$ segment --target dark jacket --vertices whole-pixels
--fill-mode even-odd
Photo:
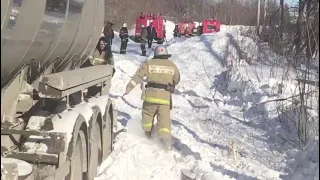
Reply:
[[[148,36],[147,29],[146,28],[142,28],[141,33],[141,39],[142,39],[146,41],[147,39],[147,34]]]
[[[156,38],[156,31],[155,27],[148,26],[147,29],[147,38],[148,40],[152,40]]]
[[[179,32],[178,26],[175,26],[174,30],[173,33],[174,31],[174,36],[178,36]]]
[[[106,39],[106,42],[110,45],[112,44],[112,40],[114,37],[114,33],[112,28],[112,24],[111,23],[107,23],[105,27],[104,28],[103,32]]]
[[[122,27],[120,30],[119,37],[122,39],[120,40],[127,41],[128,41],[129,36],[128,35],[128,29],[126,27]]]
[[[198,33],[199,35],[203,34],[203,26],[198,26],[199,30],[198,28]]]

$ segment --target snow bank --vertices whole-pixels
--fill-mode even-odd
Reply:
[[[139,142],[141,143],[137,143],[137,137],[125,134],[121,134],[117,139],[117,143],[115,149],[122,150],[118,153],[112,153],[108,159],[101,166],[106,168],[103,171],[100,167],[99,177],[95,178],[95,180],[102,180],[106,179],[115,180],[130,180],[153,179],[157,180],[168,179],[179,179],[181,173],[177,166],[175,166],[177,163],[174,156],[169,156],[171,152],[167,152],[163,150],[159,150],[159,146],[146,138],[140,137]]]
[[[226,25],[222,24],[220,28],[220,31],[226,33],[238,34],[240,35],[249,34],[255,31],[255,27],[253,26],[249,26],[237,25],[229,26],[231,25]]]
[[[119,136],[110,158],[101,165],[98,179],[152,179],[162,178],[176,180],[180,179],[179,172],[189,174],[198,180],[217,179],[284,179],[290,177],[294,174],[303,174],[304,178],[309,179],[317,177],[319,173],[315,168],[320,166],[318,161],[309,161],[310,157],[298,154],[302,152],[306,154],[312,150],[317,152],[311,155],[314,160],[319,151],[311,144],[306,147],[305,151],[299,151],[284,140],[281,135],[285,130],[276,118],[276,113],[271,110],[278,106],[266,101],[286,96],[293,93],[296,86],[295,81],[289,78],[281,78],[285,71],[280,68],[275,68],[267,64],[262,64],[254,50],[251,54],[249,50],[256,49],[255,40],[240,34],[246,27],[233,27],[223,26],[221,32],[189,38],[174,38],[166,45],[181,73],[181,80],[173,97],[173,109],[171,114],[172,124],[172,133],[174,137],[174,146],[178,152],[165,153],[159,148],[156,143],[145,138],[141,125],[141,91],[138,86],[128,95],[122,98],[126,86],[136,69],[145,58],[133,53],[140,48],[132,44],[127,47],[132,49],[126,56],[115,54],[117,72],[114,77],[110,96],[114,99],[119,111],[118,121],[128,129],[128,133]],[[238,143],[238,160],[234,162],[232,153],[235,147],[230,145],[231,140]],[[305,164],[298,169],[296,165],[301,159]],[[148,48],[149,60],[153,55],[152,50]],[[250,55],[246,58],[241,55],[246,53]],[[298,157],[302,158],[297,161],[292,161]],[[251,62],[247,61],[256,58]]]
[[[245,111],[245,117],[252,119],[256,119],[254,123],[261,122],[269,132],[275,133],[274,140],[279,141],[290,147],[286,152],[291,155],[288,157],[289,165],[292,169],[286,171],[287,174],[282,177],[296,177],[293,179],[300,179],[308,174],[308,176],[317,178],[319,173],[318,171],[319,165],[318,157],[319,135],[318,133],[319,127],[318,113],[314,113],[317,110],[307,109],[308,118],[306,127],[309,143],[304,147],[302,151],[298,150],[299,146],[298,125],[301,120],[300,113],[300,104],[294,104],[299,102],[299,97],[298,82],[294,79],[299,76],[296,71],[289,69],[284,69],[279,62],[284,61],[281,57],[278,57],[275,53],[271,52],[267,46],[261,47],[251,38],[238,36],[237,38],[241,47],[242,53],[246,53],[247,59],[251,59],[254,63],[250,66],[246,63],[242,65],[235,63],[228,70],[224,72],[227,82],[225,86],[230,95],[241,99],[240,107]],[[232,27],[230,31],[228,28],[223,32],[234,33],[244,31]],[[267,62],[268,65],[256,64],[258,62]],[[307,89],[316,89],[313,87],[307,86]],[[270,64],[275,65],[279,67],[270,66]],[[285,99],[279,102],[278,99]],[[310,100],[316,102],[314,98]],[[290,97],[297,96],[293,98]]]

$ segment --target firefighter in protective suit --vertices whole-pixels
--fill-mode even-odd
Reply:
[[[143,24],[141,26],[142,31],[141,29],[141,46],[142,56],[146,56],[146,47],[145,47],[147,40],[147,30]]]
[[[160,140],[166,149],[171,149],[172,145],[170,110],[172,109],[172,93],[174,92],[175,86],[179,84],[180,78],[180,73],[178,68],[172,61],[168,59],[171,55],[164,46],[158,46],[154,51],[154,55],[153,59],[143,62],[138,69],[135,74],[127,85],[125,95],[129,93],[136,85],[141,83],[144,77],[146,77],[147,83],[145,86],[145,90],[143,100],[142,123],[143,129],[148,137],[151,137],[151,132],[153,128],[153,123],[155,115],[157,115],[158,125],[158,131],[157,133]]]
[[[120,28],[119,36],[121,40],[120,53],[121,54],[126,54],[127,45],[129,40],[128,30],[127,28],[127,24],[125,23],[123,23],[123,25],[121,29]]]

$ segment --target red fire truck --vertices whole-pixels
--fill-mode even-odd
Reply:
[[[156,36],[155,41],[156,39],[158,43],[161,44],[164,42],[165,36],[165,21],[162,15],[160,14],[142,13],[141,14],[141,15],[137,17],[136,21],[135,36],[135,41],[138,42],[140,41],[141,35],[141,25],[144,25],[146,28],[152,21],[154,26],[156,30]]]
[[[206,33],[210,33],[219,32],[220,30],[221,22],[219,20],[213,19],[205,19],[203,22],[203,31],[204,35]]]
[[[183,20],[178,23],[179,34],[180,36],[184,36],[189,37],[187,36],[192,36],[192,33],[195,28],[197,28],[194,26],[196,26],[194,22],[193,21]]]

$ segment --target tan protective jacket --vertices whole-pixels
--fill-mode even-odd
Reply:
[[[91,64],[95,66],[96,65],[106,64],[110,64],[110,65],[114,66],[114,62],[113,57],[107,58],[106,53],[106,51],[102,51],[101,55],[97,49],[95,49],[92,55],[92,56],[89,57]]]
[[[127,93],[131,91],[136,85],[141,83],[144,77],[147,77],[147,83],[157,83],[166,85],[170,84],[176,86],[180,81],[180,73],[177,67],[171,60],[167,59],[161,59],[155,58],[148,61],[143,62],[140,66],[131,80],[127,85],[126,90]],[[152,103],[159,104],[170,105],[171,96],[170,92],[164,89],[153,88],[149,87],[145,91],[144,101]]]
[[[142,40],[147,41],[147,29],[146,28],[142,28],[141,34],[141,38]]]

